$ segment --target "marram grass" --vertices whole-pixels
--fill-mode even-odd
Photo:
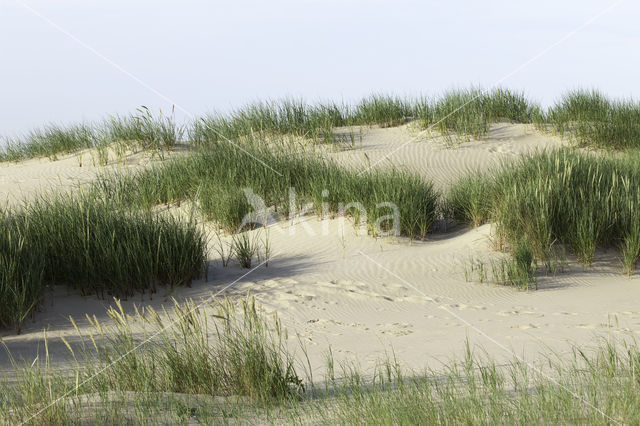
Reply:
[[[340,203],[360,202],[366,211],[368,224],[372,225],[394,212],[386,203],[395,203],[400,213],[399,231],[410,238],[424,238],[436,220],[437,194],[432,184],[413,174],[395,169],[382,171],[375,169],[363,173],[342,167],[315,154],[297,152],[278,147],[247,146],[243,151],[226,142],[219,142],[210,148],[131,174],[117,174],[105,175],[95,183],[95,189],[105,197],[129,206],[149,208],[158,204],[176,202],[186,199],[197,199],[205,216],[218,222],[229,231],[237,230],[248,207],[240,191],[246,188],[262,198],[265,205],[287,215],[302,211],[305,204],[312,203],[312,212],[323,212],[323,203],[331,214],[339,212]],[[360,219],[359,212],[354,209],[347,212]],[[271,168],[263,167],[254,158],[264,161]],[[295,191],[295,204],[291,202],[290,191]]]
[[[534,123],[540,129],[553,131],[582,145],[617,149],[638,148],[640,144],[640,105],[632,100],[611,100],[600,92],[580,90],[568,92],[552,107],[545,111],[523,93],[503,88],[486,89],[472,88],[451,90],[438,97],[428,98],[422,96],[413,98],[379,94],[371,95],[353,104],[329,102],[310,103],[295,99],[257,102],[235,110],[226,115],[210,114],[196,119],[186,126],[177,125],[172,115],[153,114],[144,106],[130,116],[114,116],[100,123],[87,123],[69,126],[51,125],[18,138],[8,139],[0,150],[0,161],[18,161],[35,157],[49,157],[54,159],[59,155],[89,148],[101,148],[114,143],[123,143],[136,148],[151,149],[161,153],[172,148],[185,137],[192,146],[208,146],[226,140],[241,142],[287,135],[322,143],[334,143],[340,140],[333,131],[340,126],[376,125],[388,127],[415,121],[423,128],[433,129],[448,137],[465,140],[486,138],[493,123],[505,120],[514,123]]]
[[[146,149],[161,153],[174,147],[182,138],[185,129],[175,123],[174,115],[166,116],[161,113],[154,115],[147,107],[140,107],[136,113],[128,116],[114,116],[100,123],[86,123],[68,126],[50,125],[38,130],[34,130],[19,138],[8,139],[0,149],[0,161],[18,161],[38,157],[48,157],[54,160],[60,155],[68,154],[85,149],[104,149],[111,144],[119,143],[135,149]]]
[[[118,300],[108,311],[106,322],[87,316],[90,331],[82,333],[76,320],[70,319],[78,335],[63,340],[75,362],[71,366],[71,371],[59,371],[52,366],[47,350],[45,359],[37,359],[30,366],[21,364],[10,355],[14,374],[0,374],[0,418],[11,423],[42,424],[76,424],[108,419],[120,423],[143,422],[181,423],[195,415],[220,421],[233,412],[233,407],[225,407],[224,402],[237,400],[253,411],[282,402],[299,400],[305,389],[294,365],[294,358],[287,345],[287,334],[276,315],[270,319],[255,304],[254,299],[248,298],[236,304],[227,299],[221,300],[175,302],[171,310],[159,312],[147,307],[127,313]],[[222,404],[216,398],[224,397]]]
[[[384,127],[397,126],[416,119],[424,128],[431,127],[445,134],[456,132],[463,138],[485,138],[492,122],[503,120],[528,123],[540,117],[540,108],[522,94],[504,89],[486,91],[471,89],[451,91],[434,100],[423,97],[407,98],[391,95],[377,94],[366,97],[353,104],[329,102],[308,103],[301,100],[291,99],[257,102],[235,110],[226,115],[210,114],[196,119],[186,127],[177,124],[173,115],[153,114],[144,106],[129,116],[112,116],[100,123],[86,123],[70,126],[51,125],[18,138],[9,139],[0,150],[0,161],[18,161],[35,157],[49,157],[53,159],[60,155],[90,148],[103,148],[114,143],[124,144],[133,148],[149,149],[162,153],[171,149],[185,137],[192,146],[208,146],[226,140],[241,142],[287,135],[322,143],[335,143],[341,141],[334,131],[336,127],[378,125]]]
[[[493,174],[473,175],[461,178],[450,190],[447,203],[449,211],[458,219],[476,225],[490,221],[497,223],[497,239],[515,248],[521,238],[525,237],[537,259],[547,260],[555,244],[560,243],[569,247],[575,256],[586,265],[593,263],[598,247],[611,248],[621,248],[625,273],[631,273],[640,253],[638,214],[640,207],[640,171],[637,152],[615,157],[607,157],[565,149],[542,152],[523,157],[515,164],[506,165]]]
[[[619,149],[640,148],[640,104],[631,100],[613,100],[598,91],[575,90],[566,94],[549,110],[547,118],[548,125],[553,131],[574,141],[581,146],[593,146],[598,148]]]
[[[313,381],[309,364],[296,364],[287,335],[276,317],[269,319],[249,299],[240,302],[240,310],[228,300],[196,304],[190,301],[175,305],[169,314],[144,308],[128,314],[119,303],[108,311],[108,320],[88,319],[91,331],[83,332],[72,319],[78,336],[64,340],[76,360],[67,371],[58,371],[47,356],[25,366],[13,359],[13,370],[0,376],[0,417],[7,423],[37,424],[120,423],[181,423],[368,424],[637,424],[640,420],[640,351],[636,342],[611,339],[601,340],[588,349],[575,346],[567,355],[552,354],[534,366],[515,357],[509,362],[498,364],[484,349],[467,342],[464,352],[445,362],[436,370],[412,371],[402,368],[396,358],[383,360],[366,372],[354,363],[336,364],[329,350],[323,382]]]
[[[187,285],[200,275],[206,254],[205,236],[193,223],[184,223],[171,217],[153,215],[149,212],[126,211],[117,205],[88,196],[75,196],[62,195],[47,199],[36,200],[21,208],[3,212],[0,218],[0,286],[0,327],[15,327],[19,332],[22,322],[40,306],[46,286],[64,284],[85,294],[112,295],[127,297],[139,292],[153,291],[159,283],[170,286]]]

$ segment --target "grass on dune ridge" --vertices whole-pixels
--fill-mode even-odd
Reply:
[[[527,99],[523,94],[504,89],[485,91],[478,89],[454,90],[445,93],[439,98],[432,100],[425,97],[407,98],[391,95],[371,95],[352,105],[331,103],[309,104],[299,100],[287,100],[272,102],[259,102],[234,111],[228,116],[210,115],[195,121],[188,131],[189,140],[200,147],[227,139],[236,140],[261,138],[271,136],[292,135],[326,143],[335,142],[334,128],[344,126],[377,125],[384,127],[398,126],[415,119],[422,128],[433,127],[445,134],[456,132],[466,138],[475,137],[481,138],[487,135],[491,123],[500,120],[508,120],[513,122],[530,123],[542,114],[539,107]]]
[[[546,121],[552,130],[562,136],[567,136],[582,146],[593,146],[599,148],[619,149],[640,148],[640,103],[629,100],[612,100],[599,91],[574,90],[564,95],[556,105],[549,110]]]
[[[54,198],[37,200],[21,208],[2,212],[0,216],[0,320],[0,326],[13,327],[20,331],[22,322],[41,305],[44,290],[52,285],[63,284],[87,294],[130,296],[137,292],[153,291],[158,283],[173,286],[186,285],[201,274],[206,255],[205,237],[195,225],[169,217],[153,215],[149,212],[127,211],[112,203],[86,195],[74,196],[61,195]]]
[[[380,224],[379,229],[385,231],[390,224],[384,217],[393,214],[393,209],[384,203],[394,203],[399,211],[400,220],[398,231],[411,238],[423,238],[430,231],[435,220],[438,194],[430,183],[413,174],[398,170],[382,171],[376,170],[361,174],[354,170],[347,169],[317,155],[297,153],[278,147],[247,146],[248,152],[268,164],[276,171],[255,164],[255,160],[228,143],[221,142],[212,147],[129,175],[115,174],[103,176],[95,184],[95,189],[106,197],[126,205],[150,208],[155,205],[197,198],[205,216],[218,222],[230,232],[237,231],[244,216],[251,211],[240,189],[248,188],[263,199],[267,207],[271,206],[286,215],[292,214],[291,208],[299,210],[308,203],[313,204],[313,212],[321,214],[325,203],[330,213],[340,213],[340,203],[360,202],[366,210],[350,209],[346,212],[364,223],[365,213],[370,232],[374,232],[376,223]],[[290,188],[295,190],[296,202],[292,207],[290,197]]]
[[[76,361],[70,372],[60,372],[51,365],[49,357],[38,359],[29,366],[14,359],[14,375],[0,377],[0,416],[11,423],[50,424],[158,422],[179,424],[193,422],[205,423],[376,424],[426,424],[637,423],[640,419],[640,391],[639,387],[640,351],[635,341],[602,340],[594,349],[575,348],[566,356],[551,354],[537,369],[518,359],[500,365],[481,348],[473,347],[468,341],[463,355],[445,363],[440,369],[415,372],[403,369],[395,359],[382,360],[368,374],[355,364],[336,364],[329,350],[324,382],[313,382],[308,363],[297,363],[287,343],[287,335],[276,316],[270,320],[256,307],[252,298],[240,302],[240,309],[226,299],[197,306],[191,301],[175,305],[170,316],[147,309],[128,314],[119,303],[108,311],[109,320],[102,322],[89,318],[89,331],[84,333],[72,319],[78,339],[64,340]],[[155,339],[135,351],[130,351],[143,337],[156,334]],[[120,361],[94,378],[94,374],[121,357]],[[172,328],[167,326],[170,317],[177,319]]]
[[[140,107],[136,113],[129,116],[114,116],[100,123],[93,124],[87,123],[65,126],[53,124],[37,130],[33,130],[21,138],[8,139],[0,150],[0,161],[18,161],[38,157],[47,157],[54,159],[59,155],[70,153],[85,149],[94,149],[103,150],[113,144],[123,144],[135,148],[161,151],[172,149],[178,141],[182,140],[184,129],[176,124],[173,115],[165,116],[161,113],[155,117],[147,107]]]
[[[195,146],[202,146],[228,139],[237,141],[274,136],[289,135],[326,143],[335,142],[334,128],[342,126],[375,125],[386,127],[399,125],[415,119],[424,128],[433,126],[444,133],[457,132],[465,137],[484,137],[491,122],[502,119],[528,123],[538,116],[539,107],[527,99],[523,94],[500,88],[485,92],[478,89],[465,90],[452,90],[433,100],[424,97],[406,98],[390,95],[371,95],[352,105],[331,102],[310,104],[301,100],[289,99],[278,101],[259,102],[237,109],[226,115],[211,114],[195,120],[187,126],[178,125],[172,116],[154,115],[146,107],[142,107],[133,115],[112,117],[101,123],[66,126],[52,125],[33,131],[21,138],[9,139],[0,151],[0,161],[18,161],[35,157],[47,157],[54,158],[58,155],[89,148],[103,148],[114,143],[122,143],[137,147],[162,151],[170,149],[185,136]]]
[[[640,146],[640,104],[631,100],[612,100],[597,91],[575,90],[568,93],[546,111],[522,93],[502,88],[487,90],[473,88],[450,90],[432,99],[424,97],[407,98],[391,95],[371,95],[354,104],[328,102],[312,104],[297,99],[257,102],[235,110],[226,115],[210,114],[197,119],[185,126],[178,125],[172,116],[154,115],[145,107],[141,107],[134,115],[113,117],[101,123],[66,126],[52,125],[32,132],[21,138],[8,139],[0,152],[0,161],[16,161],[43,156],[54,158],[58,155],[88,148],[104,149],[108,145],[116,143],[164,152],[186,137],[193,146],[205,146],[225,140],[243,141],[275,136],[290,135],[324,143],[336,142],[335,128],[342,126],[377,125],[384,127],[395,126],[414,120],[424,129],[431,128],[450,138],[481,139],[488,135],[490,123],[503,120],[519,123],[535,123],[540,130],[550,130],[579,144],[614,149],[636,148]]]

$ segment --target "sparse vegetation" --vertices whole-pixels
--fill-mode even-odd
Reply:
[[[302,382],[294,370],[293,359],[285,345],[286,336],[276,316],[271,322],[256,308],[254,299],[240,301],[241,309],[238,313],[234,304],[228,299],[197,304],[190,300],[179,305],[176,301],[170,315],[160,314],[149,308],[140,311],[133,317],[126,314],[120,305],[108,312],[115,328],[110,328],[94,321],[94,339],[100,342],[95,348],[95,356],[100,362],[88,366],[83,376],[90,377],[115,360],[120,360],[106,371],[96,376],[91,385],[98,391],[173,392],[185,394],[246,396],[259,403],[292,397],[301,389]],[[136,326],[145,330],[144,335],[156,337],[141,346]],[[211,321],[212,310],[215,317]]]
[[[512,258],[497,257],[486,260],[472,257],[468,259],[463,264],[465,280],[469,282],[475,281],[481,283],[491,283],[499,285],[508,285],[523,290],[537,289],[537,265],[531,252],[527,250],[526,243],[521,242],[514,250]]]
[[[50,359],[36,360],[32,366],[23,367],[13,359],[15,376],[6,383],[7,375],[0,376],[0,417],[5,421],[30,424],[92,422],[98,419],[111,418],[132,420],[147,415],[158,416],[157,409],[172,408],[168,414],[172,420],[201,414],[202,404],[213,404],[209,409],[214,417],[222,416],[213,397],[247,398],[248,403],[263,406],[300,398],[304,387],[294,368],[293,358],[286,345],[287,336],[276,316],[271,321],[257,308],[253,299],[241,301],[239,310],[230,300],[175,303],[172,311],[159,313],[149,308],[136,310],[135,315],[125,312],[120,302],[108,310],[109,323],[102,323],[96,318],[89,318],[90,332],[82,333],[76,322],[71,320],[78,335],[77,341],[64,341],[76,361],[71,374],[56,371],[50,364]],[[198,406],[195,414],[189,406],[184,408],[184,402]],[[87,410],[85,404],[92,404],[92,397],[97,410]],[[136,408],[130,411],[124,408],[129,404]],[[194,398],[179,398],[190,395]]]
[[[575,347],[569,355],[550,354],[546,361],[535,367],[515,357],[511,363],[499,365],[481,348],[474,347],[468,342],[462,357],[447,362],[440,368],[419,373],[403,370],[396,360],[382,360],[368,376],[355,364],[335,365],[332,355],[328,356],[326,382],[315,387],[307,373],[305,383],[294,367],[294,358],[288,348],[286,334],[276,317],[270,322],[250,299],[241,302],[240,311],[229,301],[175,304],[171,315],[147,309],[128,314],[119,303],[109,310],[109,322],[88,319],[93,332],[84,332],[72,321],[79,337],[66,342],[76,360],[69,373],[53,368],[48,356],[24,368],[14,359],[14,374],[0,376],[0,416],[9,423],[41,424],[46,423],[67,424],[112,421],[120,423],[143,422],[198,423],[258,422],[262,423],[417,424],[587,423],[591,424],[636,423],[640,420],[640,391],[637,376],[640,352],[635,342],[604,340],[591,350]]]
[[[229,115],[211,114],[195,120],[186,129],[175,122],[173,115],[154,114],[144,106],[130,116],[113,116],[101,123],[62,127],[53,125],[19,138],[7,141],[6,146],[0,150],[0,161],[17,161],[29,158],[44,156],[54,159],[59,155],[89,148],[101,148],[118,143],[141,149],[150,149],[160,154],[172,149],[185,133],[190,143],[197,147],[207,147],[223,141],[249,142],[287,135],[322,143],[340,143],[344,140],[333,132],[339,126],[378,125],[384,127],[397,126],[412,120],[418,120],[424,128],[433,126],[444,134],[456,132],[464,138],[487,136],[489,123],[499,120],[530,123],[536,117],[541,116],[539,107],[527,100],[524,95],[504,89],[495,89],[486,93],[478,89],[450,91],[440,99],[432,101],[423,97],[411,99],[379,94],[370,96],[353,105],[337,104],[332,102],[309,104],[301,100],[285,99],[280,101],[258,102],[236,110]],[[353,146],[353,133],[350,140]]]
[[[154,116],[148,108],[143,106],[137,110],[136,114],[124,117],[116,116],[112,117],[104,123],[104,127],[101,130],[102,137],[107,143],[120,142],[132,142],[138,145],[141,149],[145,149],[160,153],[174,148],[176,143],[180,141],[184,133],[184,129],[176,124],[173,113],[169,116],[163,116],[161,112],[158,116]]]

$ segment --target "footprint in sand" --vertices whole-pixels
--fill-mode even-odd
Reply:
[[[473,310],[486,310],[486,307],[479,305],[456,304],[455,304],[447,304],[439,306],[442,308],[445,309],[468,310],[470,309]]]
[[[439,303],[440,301],[427,296],[423,296],[411,295],[413,296],[408,296],[400,298],[399,301],[402,301],[414,303]]]
[[[511,309],[512,310],[502,311],[498,312],[498,315],[503,316],[519,316],[523,315],[527,316],[544,317],[544,313],[537,312],[531,308],[516,306]]]
[[[521,329],[522,330],[534,329],[538,329],[542,327],[546,326],[546,323],[545,325],[541,324],[537,324],[529,323],[530,324],[514,325],[509,328]]]
[[[351,296],[354,296],[366,298],[376,298],[391,302],[395,302],[393,298],[385,294],[381,294],[370,290],[370,286],[365,283],[356,281],[346,280],[332,280],[330,281],[321,281],[316,283],[316,287],[323,288],[332,292],[337,292],[335,291],[343,292]]]
[[[587,329],[594,329],[598,328],[607,327],[605,324],[578,324],[574,327],[578,328]]]
[[[397,337],[408,335],[413,333],[412,325],[407,323],[380,323],[376,325],[378,326],[378,331],[382,334],[389,335]]]

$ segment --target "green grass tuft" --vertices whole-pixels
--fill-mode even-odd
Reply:
[[[426,182],[416,175],[394,169],[381,171],[375,170],[360,174],[354,170],[347,169],[316,155],[292,152],[285,149],[248,146],[244,152],[225,142],[220,142],[210,149],[203,150],[186,157],[173,159],[163,164],[128,175],[105,175],[94,186],[106,198],[116,200],[126,205],[149,207],[154,205],[199,197],[205,215],[220,222],[228,228],[235,226],[247,206],[240,201],[239,189],[249,188],[264,200],[266,207],[274,207],[277,211],[289,215],[294,213],[292,209],[299,211],[306,203],[311,203],[315,212],[321,212],[325,202],[329,211],[335,213],[340,211],[340,206],[353,202],[361,202],[368,216],[368,223],[371,227],[378,221],[384,221],[384,217],[393,213],[387,202],[393,203],[399,208],[400,220],[398,231],[412,238],[424,238],[431,229],[436,217],[436,207],[438,196],[431,183]],[[259,158],[279,173],[255,164],[254,158]],[[297,204],[291,205],[289,197],[291,188],[295,189]],[[217,198],[204,200],[211,196]],[[258,216],[264,212],[255,212]]]
[[[0,218],[0,249],[0,326],[14,326],[19,331],[23,320],[39,306],[45,286],[49,284],[64,284],[85,294],[94,293],[104,297],[106,293],[126,298],[138,292],[154,290],[157,284],[173,286],[187,285],[201,273],[206,254],[205,236],[192,224],[185,224],[169,216],[155,216],[148,212],[125,211],[116,205],[87,196],[75,197],[61,195],[54,198],[38,200],[16,211],[4,212]]]
[[[599,148],[619,149],[640,148],[640,104],[630,100],[612,100],[597,91],[576,90],[565,95],[549,110],[547,120],[551,128],[560,135],[573,139],[579,146],[593,146]]]
[[[543,152],[522,158],[518,163],[506,165],[492,176],[479,177],[475,175],[464,178],[451,190],[449,204],[454,206],[458,218],[474,224],[476,215],[467,212],[477,212],[483,187],[494,189],[484,192],[485,198],[481,211],[490,213],[490,220],[497,223],[498,239],[515,248],[522,237],[526,237],[531,250],[537,259],[547,262],[549,253],[556,242],[568,245],[579,260],[588,266],[593,262],[597,247],[618,247],[624,240],[626,264],[631,266],[636,249],[637,211],[640,207],[640,170],[637,166],[638,154],[633,154],[617,157],[603,157],[565,149]]]

